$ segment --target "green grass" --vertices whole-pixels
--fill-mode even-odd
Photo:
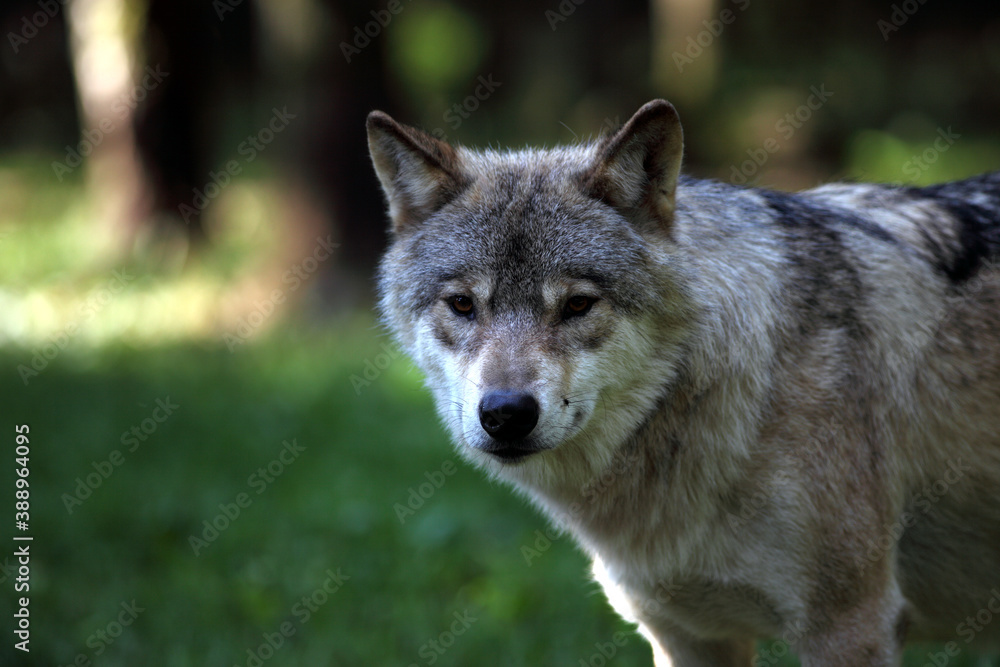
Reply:
[[[398,357],[369,385],[356,391],[350,380],[380,353],[381,336],[364,321],[331,326],[329,334],[285,328],[257,344],[231,353],[221,344],[136,350],[117,346],[78,356],[69,348],[26,387],[12,370],[29,352],[9,349],[0,354],[0,398],[10,443],[15,422],[31,425],[32,649],[30,664],[70,664],[80,653],[100,665],[248,665],[248,652],[287,621],[295,631],[264,665],[429,665],[433,649],[420,647],[450,628],[455,611],[477,619],[434,664],[445,665],[598,665],[596,642],[607,644],[618,631],[629,637],[609,665],[651,665],[649,649],[610,609],[588,576],[586,559],[563,537],[527,565],[520,547],[533,544],[545,520],[507,490],[492,484],[455,457],[433,415],[431,403],[409,361]],[[70,514],[61,499],[117,448],[125,460]],[[252,501],[197,557],[189,539],[242,492]],[[403,524],[393,509],[447,460],[458,467]],[[121,436],[153,414],[159,398],[179,406],[131,453]],[[277,457],[285,439],[306,447],[270,484],[248,484],[248,477]],[[323,586],[327,569],[350,578],[303,622],[305,613],[294,605]],[[116,619],[123,601],[145,609],[110,645],[87,638]],[[0,651],[2,665],[19,660],[6,640]],[[924,665],[926,652],[917,650],[907,665]],[[3,488],[12,488],[11,466],[4,466]],[[11,596],[4,595],[2,614],[9,619]],[[950,665],[974,665],[964,657]]]
[[[627,626],[617,620],[587,576],[586,561],[564,537],[527,567],[520,549],[545,522],[505,489],[492,485],[454,456],[409,360],[397,358],[373,383],[357,392],[349,379],[380,353],[381,336],[363,325],[342,325],[330,334],[284,332],[230,354],[222,344],[137,350],[117,346],[80,356],[67,349],[25,387],[13,370],[31,351],[9,349],[0,354],[0,393],[8,442],[13,443],[15,422],[31,425],[32,664],[64,665],[83,653],[100,665],[247,665],[247,652],[288,620],[296,631],[265,665],[346,665],[429,664],[420,647],[449,628],[455,612],[469,611],[476,620],[436,662],[441,665],[498,664],[516,665],[575,664]],[[248,493],[251,504],[196,557],[188,540],[240,493]],[[62,499],[117,448],[125,459],[70,515]],[[402,525],[394,508],[448,460],[458,468]],[[115,620],[122,602],[146,608],[98,658],[87,643],[92,634]],[[324,584],[327,569],[350,577],[304,624],[294,605]],[[247,477],[278,456],[284,440],[294,439],[306,449],[263,489]],[[130,453],[122,435],[154,414],[157,400],[167,398],[179,407]],[[632,634],[615,658],[615,665],[648,665],[648,648]],[[7,640],[0,649],[0,664],[14,664],[15,654]],[[11,466],[3,466],[3,488],[12,489]],[[12,597],[4,595],[1,613],[10,619]]]

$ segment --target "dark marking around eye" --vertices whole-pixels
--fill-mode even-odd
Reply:
[[[580,274],[580,278],[591,282],[600,287],[605,288],[611,283],[611,279],[609,277],[602,273],[594,271],[588,271]]]
[[[435,338],[447,347],[454,347],[456,343],[452,336],[442,324],[438,323],[433,330],[433,334]]]

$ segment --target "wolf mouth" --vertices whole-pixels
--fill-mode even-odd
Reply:
[[[545,449],[527,441],[509,442],[503,442],[493,440],[478,449],[492,455],[498,459],[505,463],[517,463],[526,459],[531,455],[539,453]]]

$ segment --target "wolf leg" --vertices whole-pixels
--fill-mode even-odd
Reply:
[[[900,605],[884,599],[879,599],[867,604],[863,604],[835,616],[819,630],[804,636],[798,649],[803,667],[894,667],[900,664],[905,632],[905,624]]]
[[[652,638],[654,661],[655,667],[750,667],[755,644],[749,640],[726,640],[710,641],[698,640],[676,634],[671,634],[660,639]]]

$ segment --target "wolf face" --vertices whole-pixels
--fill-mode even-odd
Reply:
[[[681,130],[672,106],[656,101],[643,108],[618,134],[596,144],[564,149],[496,154],[453,148],[375,111],[368,120],[369,142],[377,173],[387,194],[393,226],[391,247],[382,263],[379,280],[381,313],[428,377],[439,412],[463,454],[483,466],[527,480],[557,475],[573,485],[606,467],[615,444],[647,414],[665,379],[673,376],[688,314],[678,278],[684,269],[672,260],[670,234],[681,149]]]

